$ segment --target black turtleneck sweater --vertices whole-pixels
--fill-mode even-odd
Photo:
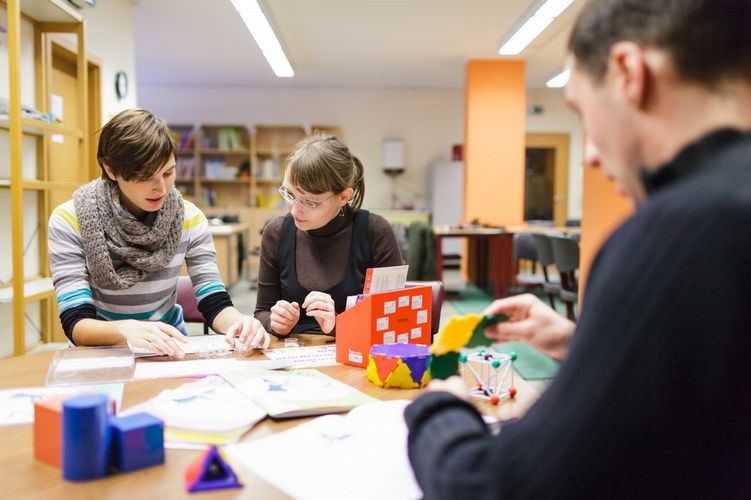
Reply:
[[[407,408],[410,458],[426,498],[751,498],[751,135],[725,130],[710,135],[684,149],[672,162],[643,177],[648,201],[608,239],[594,263],[587,286],[581,316],[566,359],[552,384],[521,420],[504,427],[499,436],[491,436],[473,406],[443,392],[424,395]]]
[[[346,209],[343,217],[335,217],[326,225],[316,230],[306,231],[296,230],[296,250],[295,257],[300,285],[311,291],[323,291],[331,288],[342,280],[347,267],[351,244],[353,224],[353,211]],[[254,316],[270,331],[270,310],[282,296],[279,274],[278,252],[280,235],[284,217],[278,217],[269,222],[263,230],[261,249],[257,301]],[[368,233],[370,253],[374,267],[396,266],[402,264],[402,256],[392,228],[384,218],[371,212],[368,220],[369,224]]]

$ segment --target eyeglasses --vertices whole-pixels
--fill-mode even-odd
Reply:
[[[322,204],[332,198],[336,193],[333,194],[324,200],[316,202],[310,200],[302,199],[298,199],[283,186],[281,186],[278,191],[285,201],[291,204],[297,203],[300,206],[307,209],[313,209],[317,208]]]

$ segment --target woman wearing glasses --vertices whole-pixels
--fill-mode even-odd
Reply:
[[[316,134],[299,141],[289,158],[283,183],[279,190],[291,213],[268,222],[263,232],[255,316],[269,332],[280,336],[302,332],[334,333],[336,314],[344,311],[347,296],[362,293],[366,268],[402,265],[402,257],[391,226],[384,218],[360,208],[364,195],[363,165],[342,142],[330,135]]]

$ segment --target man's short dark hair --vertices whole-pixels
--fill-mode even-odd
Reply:
[[[620,41],[630,41],[669,52],[682,78],[711,87],[726,79],[737,78],[751,81],[751,0],[588,0],[577,20],[569,40],[569,49],[576,59],[577,66],[591,75],[595,81],[601,82],[606,72],[611,46]]]
[[[106,164],[116,176],[122,177],[125,181],[145,181],[152,177],[176,152],[176,145],[173,137],[165,121],[145,109],[132,109],[121,112],[110,120],[102,129],[98,145],[97,158],[99,164],[103,171],[103,178],[107,178],[102,165]]]

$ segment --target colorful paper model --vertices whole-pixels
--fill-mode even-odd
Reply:
[[[434,379],[445,379],[459,373],[459,351],[464,347],[489,346],[493,341],[484,335],[485,328],[491,325],[508,319],[507,315],[485,316],[477,314],[469,314],[464,316],[451,318],[441,331],[437,341],[431,347],[431,357],[429,369],[430,377]]]
[[[187,492],[193,492],[206,491],[230,488],[239,488],[243,486],[238,477],[228,463],[223,452],[215,446],[211,446],[208,450],[204,451],[190,466],[186,472],[185,477],[185,484]]]
[[[107,475],[109,469],[110,433],[107,396],[99,394],[68,398],[62,402],[62,467],[64,479],[71,481],[81,481],[99,478]]]
[[[429,346],[410,344],[381,344],[372,346],[367,369],[367,380],[381,387],[387,387],[409,389],[424,387],[429,381],[428,362],[430,355],[430,350]]]
[[[34,452],[35,459],[39,460],[55,467],[60,467],[62,458],[61,453],[62,447],[61,438],[62,416],[62,405],[63,397],[59,395],[55,395],[45,399],[34,402],[34,426],[33,430]]]
[[[112,465],[117,471],[126,472],[164,463],[165,456],[164,447],[164,425],[162,421],[148,413],[138,413],[123,417],[115,417],[110,420],[112,439]]]
[[[336,321],[337,340],[336,345],[336,360],[340,363],[367,368],[371,346],[376,344],[405,343],[427,345],[431,344],[432,286],[425,285],[366,295],[364,299],[337,316]]]
[[[473,378],[473,385],[469,392],[470,396],[488,400],[495,406],[503,399],[508,397],[512,398],[517,394],[514,385],[514,377],[513,362],[517,357],[515,353],[506,354],[489,352],[481,349],[477,352],[467,355],[459,355],[459,361],[463,367],[462,373],[465,383],[471,374]],[[506,388],[506,381],[510,376],[510,385]]]

